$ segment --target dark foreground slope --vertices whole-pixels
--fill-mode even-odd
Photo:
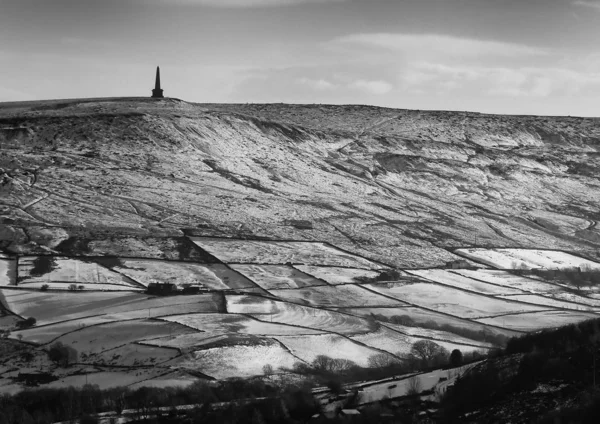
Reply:
[[[198,105],[176,100],[122,99],[82,100],[0,104],[0,248],[8,253],[86,252],[86,240],[113,235],[138,237],[187,234],[329,241],[342,248],[396,266],[437,266],[455,257],[448,249],[462,246],[529,247],[569,250],[597,258],[600,236],[596,222],[600,217],[600,121],[573,117],[538,117],[496,116],[471,113],[411,111],[358,106],[237,105]],[[166,251],[157,247],[146,255],[160,257]]]

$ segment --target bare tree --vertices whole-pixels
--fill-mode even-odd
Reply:
[[[368,364],[369,368],[386,368],[400,363],[401,361],[399,359],[394,357],[389,354],[385,353],[380,353],[373,355],[368,358]]]
[[[415,395],[420,393],[422,389],[422,386],[420,378],[418,375],[414,375],[408,379],[408,384],[406,392],[406,395]]]
[[[262,369],[264,374],[268,376],[272,375],[274,371],[272,366],[269,364],[265,364]]]
[[[448,356],[448,352],[446,349],[432,341],[428,340],[419,340],[412,345],[411,350],[411,354],[415,357],[419,359],[425,365],[430,365],[435,362],[442,362],[442,356],[443,360],[447,360]]]

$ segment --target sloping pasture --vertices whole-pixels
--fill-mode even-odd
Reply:
[[[263,265],[241,264],[231,264],[231,268],[246,276],[256,283],[265,290],[278,289],[301,288],[325,285],[326,283],[315,278],[299,270],[287,265]]]
[[[190,237],[193,242],[214,256],[226,263],[261,264],[284,264],[288,263],[299,264],[334,266],[350,267],[368,269],[385,269],[385,267],[362,257],[348,253],[321,242],[273,241],[243,240],[237,239],[226,239],[206,237]]]
[[[473,318],[520,312],[530,312],[549,308],[523,303],[511,302],[501,299],[472,293],[435,284],[423,283],[404,284],[400,283],[381,283],[379,284],[368,284],[363,286],[375,291],[413,304],[464,318]]]

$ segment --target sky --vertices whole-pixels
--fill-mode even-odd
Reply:
[[[600,0],[0,0],[0,101],[126,96],[150,96],[153,87],[155,67],[160,65],[165,96],[201,103],[286,103],[365,104],[397,108],[472,111],[488,113],[587,116],[600,116]]]

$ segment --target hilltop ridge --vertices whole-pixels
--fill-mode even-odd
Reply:
[[[454,258],[448,249],[464,246],[539,247],[579,251],[584,255],[596,255],[600,241],[596,222],[599,218],[600,188],[598,183],[600,136],[599,120],[590,118],[497,116],[468,113],[397,110],[363,106],[291,105],[199,105],[173,99],[161,100],[128,98],[9,103],[0,105],[0,164],[2,179],[2,246],[7,252],[36,253],[50,251],[72,235],[114,231],[135,234],[181,234],[183,228],[200,235],[259,237],[330,241],[343,248],[395,266],[436,266]],[[312,229],[298,229],[295,222],[310,221]],[[47,235],[36,237],[37,229]]]

